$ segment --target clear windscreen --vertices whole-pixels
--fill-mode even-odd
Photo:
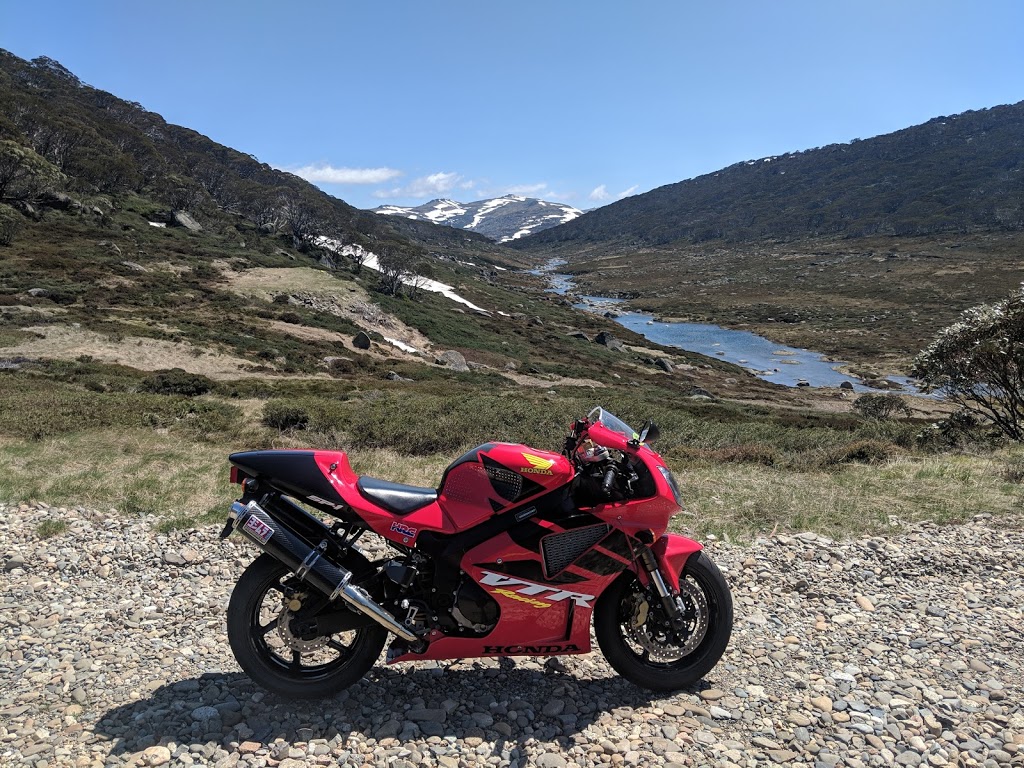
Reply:
[[[627,440],[632,440],[638,438],[638,433],[629,425],[614,415],[600,407],[595,407],[588,415],[588,421],[600,423],[607,428],[625,436]]]

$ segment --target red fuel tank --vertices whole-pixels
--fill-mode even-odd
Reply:
[[[504,510],[566,484],[572,479],[574,472],[571,462],[560,454],[538,450],[520,444],[488,443],[471,450],[450,465],[442,477],[438,502],[456,530],[469,528]]]

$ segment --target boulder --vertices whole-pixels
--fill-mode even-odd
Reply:
[[[83,205],[78,201],[66,194],[57,192],[47,191],[37,197],[37,201],[41,206],[52,208],[59,210],[80,209]]]
[[[670,361],[665,358],[660,358],[656,360],[655,365],[659,368],[667,373],[673,373],[673,367]]]
[[[840,389],[847,390],[853,390],[854,388],[852,382],[848,381],[844,381],[839,385]]]
[[[616,338],[610,332],[602,331],[595,337],[594,342],[605,346],[610,349],[618,351],[624,351],[624,347],[622,342]]]
[[[570,333],[568,337],[578,339],[588,342],[591,341],[590,337],[585,333],[581,331],[575,331],[577,332]]]
[[[202,226],[186,212],[182,211],[173,211],[173,218],[175,224],[193,232],[198,232],[202,230]]]
[[[618,313],[611,311],[607,311],[603,313],[603,317],[610,319],[615,319],[619,317]]]
[[[690,396],[703,398],[714,399],[714,395],[707,390],[699,386],[693,386],[690,391]]]
[[[468,372],[470,368],[463,355],[456,351],[450,350],[442,353],[435,358],[435,364],[444,366],[456,371],[464,372]]]
[[[37,298],[45,298],[49,296],[49,292],[45,289],[39,288],[32,288],[26,292],[31,296]]]
[[[371,339],[364,331],[360,331],[353,337],[352,344],[358,349],[366,350],[370,349],[371,343]]]

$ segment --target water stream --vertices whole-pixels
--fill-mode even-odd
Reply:
[[[845,363],[828,359],[820,353],[779,344],[747,331],[733,330],[710,324],[656,321],[652,315],[620,310],[623,299],[589,296],[575,296],[577,308],[602,314],[611,310],[616,322],[654,342],[722,359],[748,369],[760,378],[787,386],[837,387],[848,381],[857,392],[876,392],[881,390],[866,386],[858,379],[839,370]],[[553,271],[564,262],[555,261],[539,269],[531,270],[532,274],[547,277],[550,282],[549,291],[564,295],[572,292],[574,287],[573,276]],[[904,392],[918,392],[911,380],[905,377],[889,376],[888,381],[899,384]]]

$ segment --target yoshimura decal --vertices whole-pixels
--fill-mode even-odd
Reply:
[[[249,533],[262,544],[266,544],[272,536],[274,532],[273,528],[254,516],[250,515],[245,521],[242,528]]]
[[[416,536],[418,529],[411,527],[399,522],[393,522],[391,525],[390,530],[399,534],[405,537],[412,538]]]
[[[591,607],[590,601],[594,600],[596,596],[540,584],[483,570],[482,584],[489,586],[495,586],[513,588],[505,591],[512,591],[521,595],[542,597],[544,601],[559,602],[570,598],[580,607]],[[549,591],[550,594],[541,594]]]
[[[532,466],[519,468],[520,473],[533,474],[554,475],[551,469],[554,464],[554,460],[550,460],[527,453],[523,453],[523,458]]]

